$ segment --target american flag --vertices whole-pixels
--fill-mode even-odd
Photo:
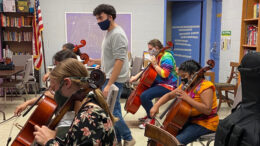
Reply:
[[[33,54],[34,66],[36,70],[39,70],[41,66],[43,59],[42,52],[42,42],[41,35],[43,28],[43,23],[42,19],[40,6],[39,4],[39,0],[35,0],[34,10],[33,27]]]

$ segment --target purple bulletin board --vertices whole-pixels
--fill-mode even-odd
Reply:
[[[81,51],[88,54],[91,58],[100,58],[101,54],[101,47],[102,41],[106,33],[106,31],[102,31],[99,27],[97,23],[96,18],[92,13],[75,13],[67,12],[66,14],[65,12],[66,34],[66,42],[68,42],[79,45],[82,39],[86,40],[86,46],[81,48]],[[131,45],[132,47],[131,40],[132,42],[131,33],[131,13],[125,13],[121,14],[117,14],[115,21],[115,22],[123,28],[127,36],[128,40],[128,51],[132,52],[131,51]]]

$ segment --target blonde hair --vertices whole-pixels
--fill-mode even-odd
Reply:
[[[88,71],[87,71],[85,66],[81,63],[75,59],[71,58],[69,58],[61,62],[54,68],[50,74],[50,78],[55,80],[60,83],[64,78],[69,77],[88,77]],[[111,113],[108,106],[107,102],[106,102],[101,90],[99,89],[95,89],[94,92],[95,96],[94,97],[103,110],[104,109],[106,113],[108,113],[113,123],[115,123],[117,120]],[[73,78],[70,78],[73,84],[80,87],[84,89],[89,89],[89,87],[88,82],[83,82],[82,80]]]

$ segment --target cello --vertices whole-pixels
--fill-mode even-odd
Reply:
[[[167,113],[166,117],[163,123],[162,129],[166,130],[174,136],[178,136],[177,135],[179,131],[184,125],[188,120],[189,116],[190,118],[191,110],[191,106],[185,101],[179,98],[175,98],[177,99],[170,104],[170,105],[163,113],[160,117],[161,120],[166,113]],[[182,90],[187,92],[188,91],[191,89],[191,85],[193,85],[193,87],[196,87],[198,83],[199,84],[198,80],[203,76],[205,72],[211,69],[215,66],[215,64],[214,60],[208,60],[207,63],[209,65],[203,68],[202,68],[192,76],[192,77],[186,84],[182,86]],[[168,110],[168,114],[167,112]]]
[[[136,89],[131,93],[126,102],[124,108],[127,112],[127,113],[129,112],[133,114],[135,114],[139,108],[141,104],[141,101],[140,97],[143,91],[147,90],[153,83],[157,75],[157,73],[153,66],[152,67],[151,62],[144,70],[140,75],[138,78],[140,78],[140,81]],[[161,49],[160,51],[156,56],[167,49],[173,47],[173,43],[171,42],[167,42],[167,46]]]

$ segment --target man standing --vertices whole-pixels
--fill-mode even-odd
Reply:
[[[116,17],[116,11],[114,7],[110,5],[105,4],[101,4],[94,9],[93,14],[96,18],[99,26],[102,30],[107,31],[107,33],[102,43],[101,59],[90,59],[90,64],[93,63],[101,65],[101,70],[106,73],[106,81],[102,88],[103,88],[103,93],[106,98],[110,88],[113,83],[119,88],[118,94],[113,113],[114,116],[119,118],[115,125],[116,134],[118,142],[118,145],[122,145],[121,143],[121,139],[125,140],[124,141],[124,146],[132,146],[136,143],[132,136],[130,130],[123,119],[121,111],[120,98],[123,89],[123,85],[127,80],[129,76],[129,63],[127,58],[128,46],[128,41],[125,33],[123,29],[118,25],[114,21]]]

